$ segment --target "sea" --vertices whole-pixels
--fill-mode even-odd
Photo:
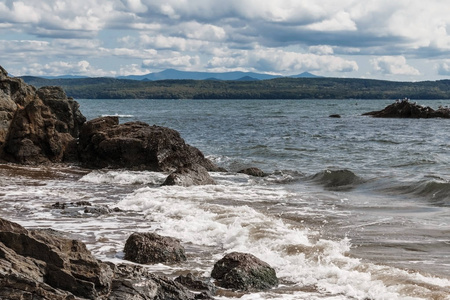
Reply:
[[[154,232],[179,239],[184,247],[188,258],[185,263],[170,265],[159,264],[146,266],[152,271],[172,278],[190,272],[198,276],[209,277],[214,264],[226,254],[234,251],[250,253],[274,267],[280,282],[279,286],[266,291],[248,294],[224,290],[218,292],[215,299],[359,299],[363,300],[400,299],[450,299],[450,119],[384,119],[361,116],[366,112],[383,109],[395,100],[131,100],[105,100],[79,99],[82,113],[89,119],[109,115],[118,115],[120,122],[141,121],[178,130],[187,143],[198,148],[211,160],[228,171],[211,173],[216,185],[181,187],[160,185],[168,174],[120,169],[91,170],[67,165],[40,167],[0,165],[0,216],[30,228],[50,228],[66,232],[68,237],[82,240],[98,259],[122,264],[125,240],[134,232]],[[73,203],[85,200],[94,206],[111,208],[111,213],[97,214],[80,207],[61,209],[55,203]],[[257,167],[268,173],[267,177],[253,177],[237,172],[248,167]],[[450,105],[450,100],[418,100],[418,104],[433,107]],[[331,114],[338,114],[341,118],[330,118]]]

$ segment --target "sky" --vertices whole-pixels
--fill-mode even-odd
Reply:
[[[416,81],[450,79],[450,3],[445,0],[215,0],[0,0],[0,65],[14,76],[31,75],[38,76],[75,75],[96,77],[107,76],[143,75],[171,68],[186,71],[224,72],[229,71],[242,71],[275,74],[286,76],[309,72],[317,75],[332,77],[383,79],[397,81]]]

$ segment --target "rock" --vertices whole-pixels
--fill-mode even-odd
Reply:
[[[375,117],[380,118],[450,118],[450,108],[446,107],[440,107],[437,111],[427,106],[418,105],[418,104],[410,102],[407,98],[402,100],[398,100],[394,103],[386,107],[380,111],[375,111],[364,113],[363,115]]]
[[[175,171],[170,174],[163,183],[162,186],[169,185],[175,185],[188,187],[194,185],[208,185],[215,184],[215,182],[208,172],[203,166],[196,164],[190,164],[179,168]]]
[[[255,167],[250,167],[252,168],[248,168],[238,171],[238,173],[242,173],[245,174],[252,176],[259,177],[264,177],[268,175],[260,169]]]
[[[184,286],[191,290],[203,292],[206,292],[213,295],[216,293],[216,289],[213,283],[208,279],[202,279],[195,276],[191,273],[186,274],[188,275],[181,275],[176,278],[175,279],[176,282],[180,283]]]
[[[337,114],[332,114],[328,117],[333,118],[341,118],[341,115]]]
[[[58,87],[44,87],[38,90],[26,84],[20,79],[8,77],[3,68],[0,77],[0,158],[6,161],[25,164],[39,164],[62,161],[66,150],[78,136],[80,126],[86,121],[80,111],[78,103],[71,98],[68,98],[62,89]]]
[[[178,239],[162,236],[155,233],[133,233],[127,240],[124,249],[124,259],[134,262],[142,264],[173,263],[178,263],[186,260],[185,252]]]
[[[250,291],[257,291],[269,289],[278,285],[278,281],[275,270],[266,263],[251,254],[233,252],[228,254],[214,265],[211,275],[213,278],[217,280],[216,284],[221,287],[235,290]]]
[[[121,300],[125,299],[140,300],[150,299],[155,300],[171,299],[184,300],[190,300],[197,299],[193,294],[180,284],[164,276],[159,276],[152,274],[147,270],[141,266],[133,266],[121,264],[121,265],[116,266],[115,272],[118,279],[113,281],[113,287],[112,291],[108,296],[108,300]]]
[[[52,230],[28,230],[17,224],[0,218],[0,299],[75,300],[80,299],[126,299],[143,300],[170,299],[191,300],[198,299],[195,295],[180,284],[164,276],[158,276],[141,267],[122,264],[116,265],[102,262],[94,258],[82,242],[65,238],[63,233]]]
[[[80,160],[86,167],[97,168],[109,167],[116,168],[129,168],[141,170],[162,171],[173,171],[182,166],[189,164],[199,164],[209,171],[213,171],[218,169],[212,162],[205,158],[203,154],[196,148],[186,144],[177,131],[165,127],[153,126],[140,122],[131,122],[120,125],[117,117],[101,117],[85,123],[81,129],[78,150],[80,154]]]
[[[71,295],[92,299],[105,295],[110,291],[113,274],[112,269],[106,264],[94,258],[82,242],[65,238],[60,233],[50,230],[27,230],[15,223],[0,219],[0,243],[2,255],[0,255],[0,272],[1,284],[6,286],[14,293],[30,293],[29,287],[38,294],[54,293],[56,299]]]

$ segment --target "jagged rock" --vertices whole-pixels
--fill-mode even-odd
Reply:
[[[180,284],[166,277],[152,274],[146,269],[140,266],[134,266],[122,264],[116,265],[102,262],[94,258],[82,242],[65,238],[63,233],[52,230],[28,230],[17,224],[0,218],[0,299],[72,300],[85,299],[114,299],[153,300],[172,299],[189,300],[200,299]]]
[[[70,295],[92,299],[105,295],[110,291],[113,272],[109,265],[95,259],[81,242],[65,238],[56,231],[48,230],[27,230],[15,223],[0,219],[0,254],[0,276],[1,280],[0,291],[3,284],[14,293],[30,293],[29,287],[37,294],[55,293],[55,298],[65,299]]]
[[[239,171],[237,172],[240,173],[252,176],[259,177],[264,177],[268,175],[265,172],[258,168],[254,167],[249,167],[251,168],[247,168]]]
[[[176,263],[186,261],[185,252],[178,239],[162,236],[155,233],[133,233],[127,240],[124,249],[124,259],[134,262],[144,264],[169,263]]]
[[[208,185],[215,184],[215,182],[208,172],[203,166],[196,164],[192,165],[190,164],[179,168],[175,171],[170,174],[163,183],[162,185],[175,185],[188,187],[194,185]]]
[[[130,168],[143,170],[160,171],[173,171],[182,166],[188,164],[199,164],[208,170],[213,171],[218,169],[212,162],[205,158],[203,154],[196,148],[186,144],[177,131],[165,127],[153,126],[140,122],[131,122],[120,125],[117,117],[101,117],[85,123],[81,129],[78,149],[80,154],[80,160],[85,166],[99,168],[107,167],[120,168]]]
[[[115,273],[118,279],[113,281],[113,291],[108,296],[108,300],[145,300],[149,299],[160,300],[166,299],[189,300],[197,299],[193,294],[180,284],[164,276],[154,275],[141,266],[134,266],[121,264],[115,267]]]
[[[407,99],[398,100],[394,103],[384,108],[383,110],[364,113],[363,115],[375,117],[380,118],[450,118],[450,108],[446,107],[441,107],[435,110],[427,106],[418,105],[418,104],[411,102]]]
[[[248,291],[257,291],[269,289],[278,285],[278,281],[275,270],[266,263],[251,254],[243,253],[233,252],[228,254],[215,264],[211,274],[212,277],[217,280],[216,284],[221,287],[235,290]]]
[[[180,283],[184,286],[191,290],[203,292],[214,295],[216,293],[216,289],[214,285],[209,279],[205,279],[199,278],[195,276],[191,273],[186,274],[188,275],[181,275],[176,278],[175,277],[175,281]]]
[[[38,90],[26,84],[20,79],[8,77],[6,72],[2,67],[0,78],[0,158],[7,161],[25,164],[39,164],[53,162],[59,162],[63,160],[65,150],[78,136],[79,128],[86,120],[79,110],[79,104],[71,98],[68,98],[62,89],[58,87],[43,87]]]

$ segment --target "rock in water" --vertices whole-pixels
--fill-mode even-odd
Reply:
[[[264,177],[268,175],[265,172],[258,168],[254,167],[249,167],[251,168],[247,168],[239,171],[237,172],[240,173],[252,176],[259,177]]]
[[[142,170],[161,171],[173,171],[182,166],[189,164],[198,164],[210,171],[217,170],[217,167],[210,161],[196,148],[186,144],[177,131],[165,127],[150,125],[140,122],[134,122],[119,124],[118,117],[101,117],[85,123],[81,130],[78,148],[81,162],[87,167],[98,168],[108,167],[119,168],[130,168]]]
[[[169,175],[166,179],[162,185],[176,185],[188,187],[194,185],[206,185],[215,184],[215,182],[208,172],[203,166],[196,164],[189,164],[177,169],[177,170]]]
[[[124,249],[125,254],[124,259],[134,262],[144,264],[171,263],[178,263],[186,260],[184,249],[176,238],[161,236],[155,233],[133,233],[127,240]]]
[[[228,254],[215,264],[211,274],[212,277],[217,280],[217,285],[226,288],[244,291],[257,291],[269,289],[278,285],[278,279],[275,270],[266,263],[250,254],[234,252]]]
[[[450,118],[450,108],[444,107],[440,107],[437,111],[427,106],[422,106],[415,103],[410,102],[407,98],[403,100],[398,100],[394,103],[384,108],[383,110],[364,113],[363,115],[375,117],[380,118]]]
[[[1,67],[0,72],[0,158],[10,162],[29,164],[37,164],[62,161],[66,150],[70,143],[78,137],[79,128],[86,120],[79,110],[79,104],[71,98],[68,98],[62,89],[58,87],[43,87],[38,90],[26,84],[20,79],[8,77],[6,71]]]

